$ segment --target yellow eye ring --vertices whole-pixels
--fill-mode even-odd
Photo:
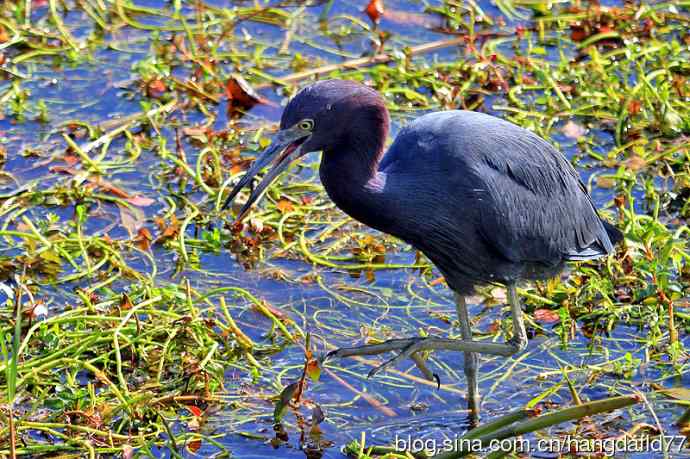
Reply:
[[[298,127],[302,130],[306,131],[310,131],[313,129],[314,125],[314,121],[310,119],[306,119],[299,122]]]

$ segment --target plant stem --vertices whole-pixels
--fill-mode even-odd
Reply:
[[[480,439],[483,448],[492,440],[500,440],[521,435],[550,427],[562,423],[605,412],[611,411],[638,403],[642,401],[638,395],[630,395],[609,398],[590,402],[575,406],[562,409],[555,412],[540,416],[495,430],[490,431],[478,436],[473,436],[469,439]],[[474,451],[463,449],[463,442],[456,442],[457,450],[447,451],[434,456],[433,459],[454,459],[467,456]]]

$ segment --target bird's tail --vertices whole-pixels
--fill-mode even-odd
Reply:
[[[611,224],[606,221],[602,219],[602,223],[613,246],[617,245],[617,244],[623,240],[623,233],[617,228]]]
[[[606,243],[609,241],[602,241],[601,239],[590,246],[586,248],[569,252],[566,256],[566,260],[573,261],[581,261],[597,259],[612,253],[616,244],[623,240],[623,233],[611,224],[602,219],[601,222],[605,230],[610,243]]]

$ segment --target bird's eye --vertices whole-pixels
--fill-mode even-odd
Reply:
[[[310,131],[313,129],[314,125],[314,121],[310,119],[303,119],[298,125],[298,127],[302,130],[306,131]]]

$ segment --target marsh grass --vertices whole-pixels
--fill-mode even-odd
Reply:
[[[246,360],[242,357],[250,349],[261,353],[261,348],[252,349],[237,338],[239,330],[226,311],[221,312],[211,300],[183,285],[147,291],[141,290],[104,298],[91,298],[90,305],[76,304],[42,321],[29,324],[19,318],[11,355],[22,355],[20,366],[14,363],[3,346],[4,370],[8,380],[7,398],[15,402],[14,387],[21,389],[16,399],[17,433],[24,438],[24,433],[52,435],[56,432],[70,444],[86,448],[92,454],[120,451],[125,447],[150,448],[171,432],[167,422],[186,420],[191,431],[175,434],[168,439],[179,449],[195,438],[213,442],[198,431],[206,414],[228,402],[223,397],[225,368],[234,367],[250,373],[249,365],[261,365],[252,358]],[[29,445],[17,449],[17,454],[31,454],[51,451],[46,445]],[[47,408],[51,413],[37,421],[36,414]],[[12,329],[4,326],[1,333],[6,333]]]
[[[6,124],[0,202],[0,279],[18,277],[17,298],[8,299],[0,313],[1,395],[8,422],[0,421],[0,455],[112,454],[156,457],[163,449],[176,458],[195,453],[229,455],[225,434],[203,428],[218,411],[236,413],[240,424],[261,422],[302,362],[295,360],[276,369],[271,356],[300,348],[309,325],[323,350],[362,338],[375,341],[391,336],[390,328],[360,322],[334,309],[334,320],[287,304],[269,304],[256,289],[240,284],[195,288],[198,279],[213,278],[209,258],[231,252],[238,264],[290,287],[297,281],[345,308],[401,313],[423,332],[448,333],[452,320],[444,313],[443,282],[427,261],[396,240],[374,233],[344,217],[322,193],[314,163],[291,169],[289,179],[273,187],[245,225],[233,225],[219,211],[224,195],[258,151],[267,145],[280,102],[313,75],[363,80],[383,93],[397,125],[425,111],[456,108],[485,110],[506,118],[558,143],[576,161],[605,216],[625,231],[626,241],[607,261],[574,265],[568,276],[521,289],[533,336],[554,337],[564,352],[585,339],[590,350],[607,356],[599,363],[573,365],[555,357],[552,369],[517,359],[493,371],[485,394],[490,402],[498,386],[530,372],[535,389],[529,407],[542,403],[587,404],[586,386],[616,396],[636,385],[640,363],[654,367],[655,377],[643,384],[649,398],[666,404],[668,394],[651,392],[687,372],[689,254],[687,245],[690,192],[690,62],[687,0],[613,6],[500,1],[493,17],[484,3],[440,2],[414,14],[391,15],[375,28],[359,11],[340,11],[332,1],[312,8],[284,2],[227,8],[204,2],[174,2],[144,7],[128,0],[5,1],[0,8],[0,48],[3,77],[0,94]],[[86,87],[76,108],[45,89],[74,69],[102,69],[106,62],[121,70],[119,79]],[[501,341],[511,326],[498,309],[501,294],[491,285],[477,294],[486,307],[476,312],[478,338]],[[392,411],[381,398],[351,385],[343,377],[359,381],[376,360],[359,360],[355,369],[334,365],[324,370],[348,394],[387,416]],[[228,80],[239,74],[268,98],[254,108],[228,100]],[[289,431],[304,434],[304,422],[295,411],[274,438],[248,430],[233,432],[281,447]],[[379,384],[400,390],[426,383],[415,372],[395,370]],[[620,329],[633,330],[635,350],[609,357],[609,347]],[[401,293],[375,284],[377,279],[390,273],[414,276]],[[315,455],[329,446],[316,436],[307,440]],[[361,458],[376,453],[361,442],[350,451]],[[430,355],[430,363],[457,377],[453,369]],[[450,384],[439,393],[459,397],[464,392]],[[336,416],[354,401],[331,406]],[[297,280],[284,261],[300,266]],[[653,411],[635,417],[652,422]],[[433,324],[416,319],[429,313]],[[103,107],[101,96],[118,108]],[[619,383],[596,382],[608,376]]]

